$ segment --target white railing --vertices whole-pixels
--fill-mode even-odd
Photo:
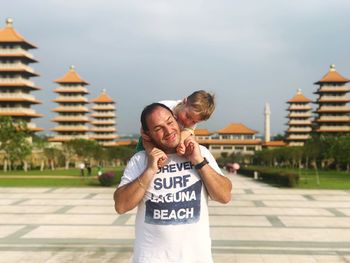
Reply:
[[[61,140],[65,140],[80,139],[89,139],[89,136],[87,135],[58,135],[60,136],[55,136],[50,139]]]
[[[34,82],[27,80],[29,79],[19,78],[0,78],[0,84],[25,84],[29,86],[34,86]]]
[[[311,132],[312,128],[311,130],[311,127],[300,128],[292,127],[288,129],[288,132]]]
[[[102,111],[107,110],[105,111],[115,110],[115,106],[113,105],[94,105],[92,108],[93,110],[100,111],[98,110]]]
[[[21,48],[17,47],[18,48],[14,48],[8,49],[0,48],[0,55],[2,54],[6,54],[6,55],[8,54],[13,55],[22,54],[30,58],[34,59],[34,56],[32,54],[25,50]]]
[[[350,108],[346,106],[323,106],[321,107],[317,110],[321,110],[328,111],[328,110],[333,111],[333,110],[335,111],[339,110],[337,111],[343,111],[350,110]]]
[[[345,96],[322,96],[319,98],[319,102],[326,101],[347,101],[350,99]]]
[[[6,108],[0,108],[0,112],[9,112],[24,113],[32,115],[33,114],[37,114],[35,110],[28,108],[19,107],[13,108],[10,107]]]
[[[311,124],[311,120],[304,120],[306,121],[300,120],[291,120],[287,123],[290,125],[306,125]]]
[[[349,87],[345,86],[347,85],[343,85],[341,86],[322,86],[320,90],[321,91],[334,91],[334,90],[338,91],[342,91],[346,92],[349,91]]]
[[[82,96],[60,96],[56,98],[55,99],[55,100],[65,102],[75,101],[77,100],[81,101],[88,102],[87,98],[86,98]]]
[[[322,121],[323,120],[328,121],[326,120],[335,121],[350,121],[350,116],[322,116],[319,118],[317,119]]]
[[[310,138],[310,135],[296,135],[292,134],[290,135],[286,138],[290,140],[297,139],[301,139],[305,140],[304,139],[306,140]]]
[[[321,125],[319,129],[321,131],[335,131],[350,132],[350,127],[349,125],[345,126],[346,125],[342,126],[331,126]]]
[[[299,113],[294,112],[290,112],[288,116],[291,117],[311,117],[311,112]]]
[[[309,105],[297,105],[293,104],[287,109],[292,110],[310,110],[313,108]]]
[[[86,112],[84,111],[88,112],[88,108],[87,107],[75,106],[61,106],[63,107],[58,107],[54,109],[57,111],[61,111],[70,112],[68,111],[75,112],[77,111]]]
[[[66,116],[62,115],[57,117],[56,117],[52,120],[57,121],[72,121],[76,120],[83,121],[89,121],[89,118],[84,116]]]
[[[22,99],[35,100],[35,97],[32,95],[25,93],[18,92],[16,93],[0,93],[0,98],[9,98],[20,99],[20,98]]]
[[[115,139],[117,136],[115,134],[107,135],[99,135],[95,134],[91,136],[92,138],[97,139]]]
[[[54,126],[54,130],[68,130],[66,131],[75,130],[79,130],[83,131],[88,130],[88,127],[83,125],[60,125],[55,127]]]
[[[116,116],[115,113],[107,112],[99,113],[101,112],[94,112],[92,116],[92,117],[101,118],[105,118],[107,117],[112,118]]]
[[[29,72],[34,73],[34,69],[29,66],[25,64],[18,62],[16,63],[0,63],[0,70],[17,69],[23,69],[28,71]]]

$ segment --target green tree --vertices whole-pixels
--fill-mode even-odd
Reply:
[[[32,150],[32,146],[28,139],[30,135],[30,132],[27,128],[27,124],[23,121],[18,121],[15,123],[13,122],[11,117],[4,116],[6,117],[0,117],[0,148],[4,153],[4,171],[7,171],[7,167],[8,161],[10,165],[9,167],[11,170],[11,166],[17,162],[24,162],[24,168],[26,172],[27,167],[25,157],[29,155]]]

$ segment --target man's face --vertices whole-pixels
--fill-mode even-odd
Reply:
[[[173,116],[171,112],[166,109],[161,107],[157,107],[153,112],[153,113],[148,116],[146,120],[148,125],[149,131],[147,132],[157,147],[166,152],[174,152],[176,148],[180,141],[180,131],[179,126],[177,122]]]

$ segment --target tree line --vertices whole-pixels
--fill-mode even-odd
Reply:
[[[60,146],[54,146],[48,142],[47,137],[33,135],[27,127],[26,122],[20,121],[13,122],[11,117],[4,116],[0,118],[0,155],[2,159],[3,170],[6,171],[20,168],[27,171],[29,166],[36,166],[41,170],[47,168],[54,169],[58,167],[63,167],[67,170],[73,163],[85,161],[96,163],[104,166],[108,165],[125,164],[129,158],[133,155],[135,151],[134,146],[103,147],[95,141],[82,139],[74,139],[61,144]],[[33,158],[36,154],[40,160],[33,163]]]

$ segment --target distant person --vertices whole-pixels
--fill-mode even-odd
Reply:
[[[88,174],[88,176],[91,176],[91,166],[90,162],[87,162],[86,165],[87,170]]]
[[[84,176],[85,164],[84,162],[81,162],[79,166],[80,170],[80,175],[83,176]]]
[[[181,132],[179,145],[178,145],[176,150],[178,155],[183,155],[185,151],[184,142],[189,136],[194,135],[194,131],[197,123],[209,119],[213,112],[215,108],[214,95],[207,92],[203,90],[199,90],[194,92],[190,95],[182,100],[167,100],[158,102],[165,105],[172,110],[175,118],[180,126]],[[148,155],[154,147],[154,145],[149,136],[141,129],[141,137],[138,144],[136,148],[137,151],[145,150]],[[166,155],[164,155],[164,159],[159,160],[159,166],[162,166],[166,159]]]
[[[114,194],[115,208],[118,213],[122,214],[137,207],[135,227],[136,237],[134,247],[133,263],[141,263],[150,262],[155,263],[188,262],[192,263],[199,262],[208,263],[212,262],[208,209],[208,195],[212,200],[227,204],[231,198],[232,185],[230,180],[224,176],[214,158],[208,150],[196,142],[194,136],[190,136],[183,142],[185,149],[183,156],[176,155],[176,150],[180,141],[180,128],[171,110],[161,103],[155,103],[146,107],[143,111],[141,117],[142,128],[155,146],[149,154],[144,151],[137,152],[130,160],[125,169],[120,183]],[[166,162],[160,169],[158,166],[158,161],[167,154]]]

